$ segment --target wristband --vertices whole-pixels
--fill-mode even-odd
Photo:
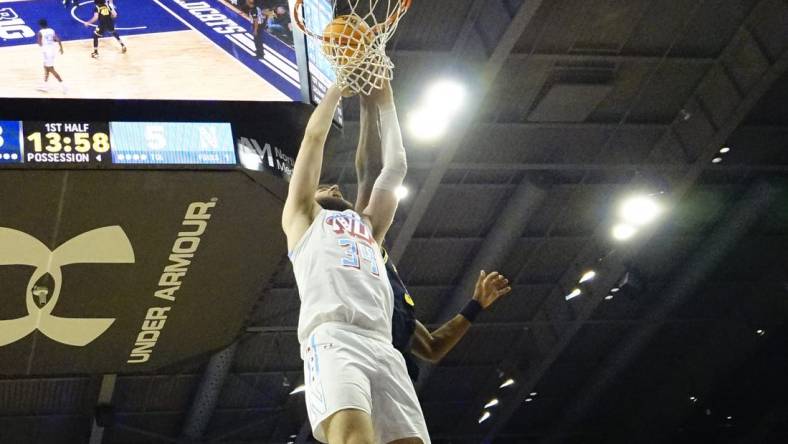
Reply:
[[[474,321],[480,312],[483,311],[483,308],[479,302],[473,299],[471,299],[465,306],[459,314],[464,317],[470,322],[474,322]]]

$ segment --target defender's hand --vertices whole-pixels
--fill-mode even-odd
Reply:
[[[497,272],[487,274],[482,270],[477,281],[473,297],[485,310],[501,297],[511,292],[512,288],[509,285],[509,281],[504,276]]]

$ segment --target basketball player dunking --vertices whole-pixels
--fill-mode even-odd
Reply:
[[[58,49],[55,45],[59,46],[59,53],[62,54],[64,53],[61,40],[55,31],[49,27],[47,20],[41,19],[39,22],[40,29],[37,35],[37,43],[42,49],[44,72],[44,77],[43,82],[38,89],[45,92],[48,91],[47,82],[51,73],[60,84],[64,94],[68,91],[61,77],[54,67],[54,63]]]
[[[115,29],[115,20],[117,17],[117,13],[111,1],[105,0],[94,0],[96,10],[92,18],[85,23],[86,27],[94,23],[98,23],[93,35],[93,51],[90,56],[98,59],[98,39],[109,33],[120,43],[122,53],[126,53],[127,49],[124,43]]]
[[[332,86],[309,120],[293,172],[282,220],[301,300],[298,336],[305,368],[306,405],[314,436],[320,441],[332,444],[353,443],[430,443],[427,427],[413,387],[409,380],[403,357],[392,345],[391,329],[393,295],[379,246],[390,226],[397,207],[396,188],[402,184],[407,169],[405,152],[390,85],[386,85],[368,98],[379,110],[382,169],[374,184],[368,204],[361,212],[353,211],[353,205],[344,199],[337,186],[319,186],[324,146],[341,93],[338,88]]]

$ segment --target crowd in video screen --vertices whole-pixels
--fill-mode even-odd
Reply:
[[[0,4],[0,59],[8,61],[0,72],[0,97],[127,99],[300,101],[300,79],[294,46],[293,27],[287,0],[3,0]]]

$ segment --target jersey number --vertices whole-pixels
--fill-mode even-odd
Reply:
[[[375,254],[373,249],[368,245],[354,241],[350,239],[339,239],[339,245],[345,249],[345,255],[341,260],[341,265],[350,268],[360,269],[363,261],[370,265],[370,273],[377,277],[379,275],[379,271]]]

